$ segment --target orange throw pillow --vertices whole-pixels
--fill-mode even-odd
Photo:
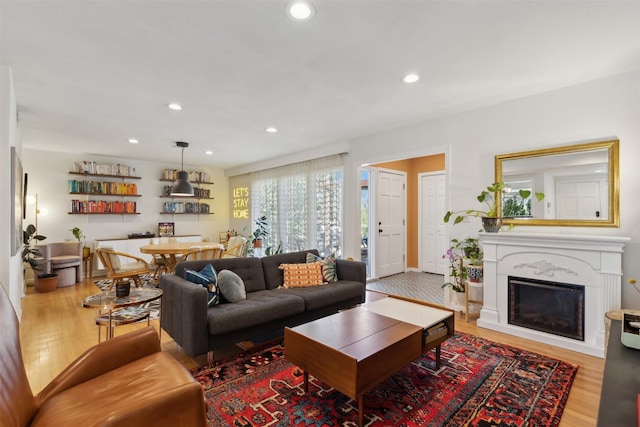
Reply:
[[[283,288],[291,288],[321,285],[325,284],[322,273],[322,262],[316,262],[314,263],[286,264],[281,264],[278,268],[284,271],[284,279]]]

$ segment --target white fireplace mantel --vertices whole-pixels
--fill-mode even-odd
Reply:
[[[478,322],[478,326],[600,357],[604,357],[604,315],[607,311],[621,308],[622,253],[625,243],[631,239],[623,237],[550,234],[511,231],[495,233],[479,233],[484,255],[484,301]],[[584,341],[577,340],[513,325],[508,323],[507,281],[509,276],[514,276],[560,282],[585,286],[585,316]]]

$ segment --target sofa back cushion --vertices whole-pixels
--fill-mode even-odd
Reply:
[[[280,254],[264,257],[260,259],[264,273],[264,278],[267,289],[274,289],[280,287],[284,282],[284,272],[278,268],[282,264],[306,263],[306,254],[309,252],[319,256],[319,252],[315,249],[302,251]]]
[[[209,262],[217,272],[224,270],[230,270],[237,274],[245,284],[246,293],[254,292],[267,289],[261,263],[260,258],[248,257],[239,257],[237,258],[224,258],[208,260],[195,260],[178,263],[175,270],[176,275],[184,278],[184,270],[187,269],[199,271],[203,269]]]

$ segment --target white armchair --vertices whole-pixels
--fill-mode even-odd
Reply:
[[[55,273],[59,274],[59,279],[58,286],[60,287],[72,285],[83,282],[83,261],[82,253],[83,245],[79,242],[57,242],[39,245],[36,245],[42,256],[38,261],[41,267],[40,273],[44,274]]]

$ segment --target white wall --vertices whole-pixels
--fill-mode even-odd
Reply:
[[[13,226],[11,211],[12,190],[11,185],[11,147],[16,147],[17,155],[21,158],[21,143],[19,139],[19,133],[16,102],[11,71],[10,67],[0,66],[0,183],[0,228],[2,232],[0,242],[0,281],[10,298],[19,319],[21,315],[21,299],[24,293],[21,254],[19,250],[15,256],[11,251],[11,230]]]
[[[537,227],[518,227],[523,230],[557,233],[627,236],[631,238],[623,257],[623,307],[640,308],[640,294],[627,284],[629,277],[640,279],[640,228],[640,169],[637,164],[640,157],[640,72],[636,71],[592,82],[537,95],[468,112],[431,120],[376,134],[353,139],[345,170],[345,256],[357,257],[359,253],[359,205],[357,169],[361,164],[414,157],[447,151],[449,209],[456,210],[477,208],[476,195],[494,179],[494,156],[499,154],[615,138],[620,140],[621,228]],[[459,237],[476,232],[480,227],[480,222],[450,226],[451,237]]]
[[[228,180],[224,175],[223,171],[196,165],[185,165],[185,170],[197,170],[209,172],[214,185],[208,186],[214,200],[202,200],[210,204],[213,215],[174,215],[160,214],[164,202],[171,199],[159,198],[165,185],[170,183],[159,181],[165,168],[174,168],[176,164],[169,164],[82,154],[53,152],[25,149],[23,167],[28,176],[28,194],[38,194],[39,208],[49,210],[47,215],[38,215],[38,233],[47,236],[46,242],[62,241],[66,239],[73,239],[70,229],[76,226],[80,228],[86,236],[87,244],[92,246],[94,239],[126,238],[129,233],[150,231],[157,234],[158,222],[175,222],[175,234],[200,234],[214,242],[218,241],[219,231],[227,230],[229,223],[229,199]],[[100,178],[85,178],[80,175],[69,175],[74,162],[82,160],[101,161],[112,163],[121,163],[134,166],[141,180],[129,181],[136,184],[142,197],[126,199],[136,201],[139,215],[70,215],[71,199],[82,199],[82,196],[68,194],[68,180],[100,180]],[[26,224],[35,223],[35,205],[27,206],[27,215]],[[104,200],[119,200],[114,197],[105,197]],[[94,200],[100,196],[91,196]]]

